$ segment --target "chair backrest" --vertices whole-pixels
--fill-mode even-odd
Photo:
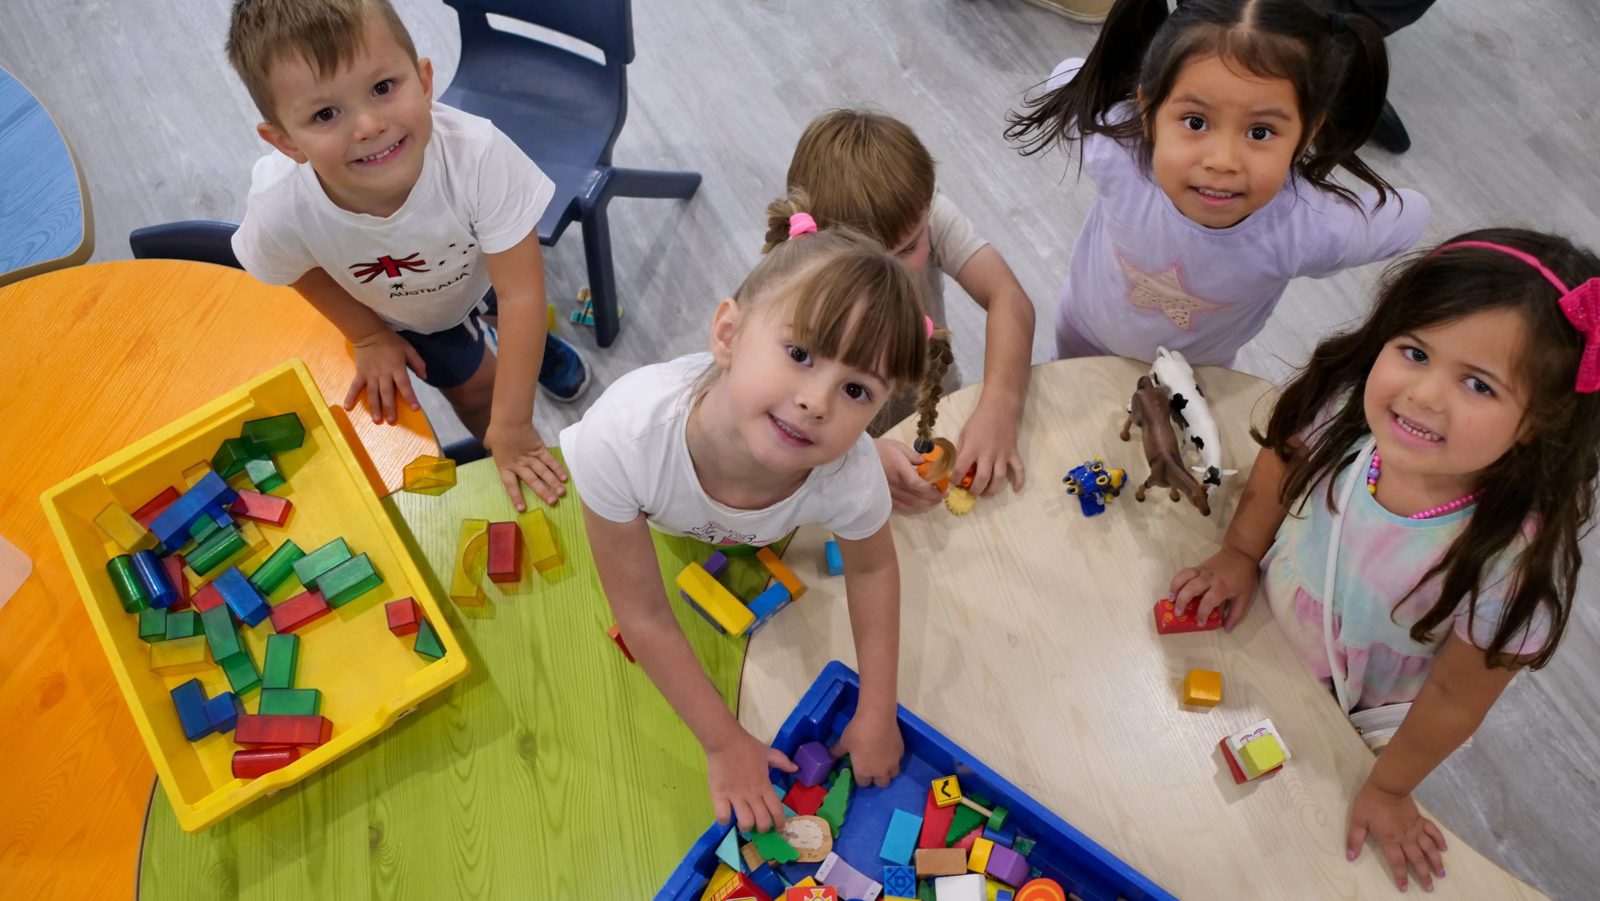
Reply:
[[[608,65],[628,65],[635,55],[632,37],[630,0],[444,0],[460,13],[499,14],[558,32],[595,46],[605,53]],[[463,28],[467,24],[463,14]]]
[[[144,227],[133,231],[128,238],[134,259],[174,259],[208,263],[243,269],[232,249],[231,238],[239,227],[235,223],[212,220],[187,220]]]

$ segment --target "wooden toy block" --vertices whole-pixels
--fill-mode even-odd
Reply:
[[[739,847],[740,861],[740,872],[748,872],[762,865],[765,861],[757,847],[751,843],[745,843]]]
[[[319,592],[312,590],[294,596],[273,607],[270,614],[274,631],[278,633],[292,633],[327,615],[331,610]]]
[[[170,694],[178,715],[181,726],[187,739],[193,743],[211,733],[211,725],[206,713],[206,705],[207,697],[199,679],[191,679],[171,689]]]
[[[233,616],[246,626],[255,626],[270,615],[270,608],[261,594],[237,567],[230,567],[215,578],[211,583],[220,594]]]
[[[634,657],[623,639],[618,625],[614,624],[607,630],[608,636],[612,639],[630,663],[636,662]]]
[[[915,897],[916,891],[916,872],[911,866],[896,865],[884,867],[882,878],[883,890],[886,896],[897,898]]]
[[[1016,852],[1024,857],[1028,856],[1038,844],[1032,839],[1018,834],[1011,845]]]
[[[417,633],[422,617],[420,607],[413,598],[408,597],[389,602],[385,606],[385,612],[388,629],[397,637]]]
[[[240,652],[243,647],[234,624],[234,619],[226,606],[217,606],[201,612],[202,627],[213,658],[220,662]]]
[[[846,816],[853,785],[853,775],[849,766],[842,769],[815,814],[828,822],[835,837],[837,836]]]
[[[233,731],[236,726],[237,717],[245,711],[243,703],[234,692],[227,691],[207,700],[204,709],[211,731],[219,734]]]
[[[1244,783],[1277,771],[1291,756],[1286,745],[1270,719],[1264,719],[1248,729],[1222,739],[1219,744],[1225,760],[1236,783]]]
[[[174,589],[176,596],[168,610],[175,612],[189,607],[191,602],[191,593],[188,579],[185,573],[186,562],[183,556],[176,554],[171,554],[161,559],[161,563],[165,571],[168,582]]]
[[[423,619],[416,634],[416,638],[414,642],[414,651],[421,656],[434,660],[441,659],[445,655],[445,650],[435,630],[427,620]]]
[[[986,866],[984,870],[985,874],[1010,886],[1019,886],[1025,882],[1028,876],[1029,868],[1025,859],[1011,848],[990,842],[990,850]]]
[[[729,635],[741,635],[754,622],[754,615],[699,564],[690,562],[678,576],[676,585],[685,601],[712,625]]]
[[[163,608],[150,607],[140,611],[138,633],[140,638],[147,642],[160,642],[166,640],[168,611]]]
[[[216,607],[225,607],[225,602],[213,583],[207,583],[196,590],[192,596],[192,603],[193,609],[202,614]]]
[[[986,831],[1003,832],[1006,828],[1005,823],[1008,816],[1008,810],[1004,807],[996,805],[989,813],[989,817],[986,823]],[[976,806],[970,799],[966,799],[962,802],[969,806]],[[978,806],[979,811],[983,809]]]
[[[878,898],[882,891],[882,885],[856,870],[847,863],[836,853],[830,853],[817,870],[815,878],[825,884],[832,884],[843,897],[868,901]]]
[[[716,854],[720,861],[729,867],[739,871],[743,870],[744,866],[741,856],[738,829],[730,828],[716,849]]]
[[[753,879],[751,874],[729,871],[720,884],[714,876],[705,893],[701,895],[701,901],[772,901],[773,896],[760,887]]]
[[[189,638],[169,640],[150,645],[150,670],[163,675],[177,675],[207,671],[211,666],[211,658],[208,652],[207,642],[202,635]]]
[[[215,520],[208,516],[201,516],[192,524],[188,530],[189,537],[194,541],[197,546],[204,543],[221,528]]]
[[[317,581],[317,588],[329,606],[338,608],[380,585],[383,581],[366,554],[361,553],[322,574]]]
[[[187,565],[198,575],[204,575],[240,558],[249,552],[249,545],[240,531],[233,528],[219,528],[206,537],[186,558]]]
[[[439,495],[453,488],[456,483],[456,464],[453,460],[427,455],[420,455],[403,468],[403,490],[412,493]]]
[[[992,850],[996,847],[994,843],[979,836],[973,843],[969,851],[967,865],[969,872],[985,874]]]
[[[918,842],[918,848],[943,849],[948,844],[946,837],[950,829],[957,805],[939,806],[935,789],[930,788],[925,803],[922,826]]]
[[[814,815],[827,795],[827,788],[820,785],[808,785],[797,781],[783,797],[783,803],[800,815]]]
[[[490,522],[487,531],[488,544],[486,573],[490,580],[499,583],[515,583],[521,579],[523,543],[519,526],[514,522]]]
[[[922,824],[922,817],[901,809],[894,809],[880,849],[880,857],[903,866],[910,865]],[[914,894],[915,886],[913,885],[910,894]]]
[[[1218,704],[1222,698],[1222,678],[1220,672],[1205,670],[1189,670],[1186,675],[1183,687],[1183,703],[1196,706],[1212,707]]]
[[[234,738],[237,743],[244,746],[285,746],[314,747],[326,743],[331,736],[331,722],[324,716],[295,716],[244,714],[239,717]]]
[[[730,896],[734,877],[740,873],[739,868],[731,868],[727,865],[719,863],[718,867],[714,870],[702,895],[700,901],[720,901]]]
[[[773,616],[792,602],[792,597],[787,589],[782,583],[775,581],[751,601],[747,608],[754,619],[744,633],[751,634]]]
[[[828,576],[839,576],[844,574],[844,568],[840,549],[836,540],[830,539],[825,542],[824,551],[824,560]]]
[[[783,901],[840,901],[837,891],[833,886],[818,886],[813,881],[811,885],[805,885],[797,884],[787,889]]]
[[[174,487],[169,486],[135,511],[132,515],[133,519],[142,527],[147,530],[154,519],[169,506],[179,498],[180,492]]]
[[[774,898],[782,895],[785,890],[785,884],[770,865],[764,863],[752,869],[748,876],[751,881],[769,898]]]
[[[1175,611],[1173,601],[1169,598],[1163,598],[1155,604],[1154,613],[1155,623],[1157,632],[1162,635],[1206,631],[1218,628],[1223,624],[1220,609],[1214,611],[1204,624],[1196,622],[1198,603],[1193,601],[1181,615]]]
[[[284,767],[295,761],[301,752],[299,747],[268,747],[266,748],[239,750],[234,753],[231,766],[233,777],[240,779],[252,779]]]
[[[279,454],[302,447],[305,435],[305,429],[297,414],[292,412],[248,421],[242,425],[240,435],[243,440],[251,443],[270,454]]]
[[[238,495],[216,472],[208,472],[151,521],[150,530],[163,546],[170,549],[181,548],[191,526],[204,515],[208,507],[230,504]]]
[[[262,689],[292,689],[295,683],[300,645],[300,638],[292,634],[275,634],[267,637],[262,678]]]
[[[915,853],[915,863],[916,875],[921,878],[956,875],[967,873],[967,851],[961,848],[944,848],[919,848]]]
[[[784,838],[797,852],[798,863],[817,863],[823,861],[833,850],[833,840],[831,826],[820,817],[808,815],[789,815],[780,831]]]
[[[305,554],[292,540],[285,539],[271,555],[252,573],[249,580],[262,595],[269,595],[285,582],[293,573],[293,563],[304,558]]]
[[[985,819],[981,814],[969,807],[957,804],[953,809],[954,811],[944,840],[947,845],[953,844],[962,837],[975,832],[980,837]]]
[[[784,585],[792,598],[797,600],[804,594],[806,587],[786,564],[768,547],[763,547],[757,553],[757,557],[776,580]]]
[[[245,470],[246,464],[250,461],[268,457],[266,450],[253,442],[243,438],[229,438],[224,440],[210,462],[211,469],[223,479],[228,479]]]
[[[990,876],[987,880],[987,891],[989,901],[1014,901],[1014,889]]]
[[[286,481],[274,461],[268,458],[246,460],[244,467],[246,476],[258,492],[269,493],[285,485]]]
[[[166,612],[165,629],[165,640],[172,640],[203,636],[203,628],[200,622],[199,614],[192,610],[186,610],[174,612],[169,608]]]
[[[721,551],[714,551],[704,563],[703,567],[712,577],[720,581],[727,570],[729,563],[728,555]]]
[[[241,490],[229,509],[234,515],[259,522],[281,527],[285,524],[293,508],[292,502],[288,499],[249,490]]]
[[[1244,744],[1239,750],[1238,756],[1248,777],[1254,778],[1280,766],[1285,759],[1283,750],[1275,736],[1268,734]]]
[[[820,742],[808,742],[798,747],[792,759],[798,768],[794,776],[798,782],[807,786],[820,786],[834,767],[835,760],[828,748]]]
[[[939,807],[949,807],[960,803],[963,797],[957,776],[953,775],[934,780],[932,785],[935,801]]]
[[[968,873],[963,875],[938,877],[933,881],[936,901],[986,901],[986,880],[981,874]]]
[[[218,665],[222,668],[234,692],[241,696],[260,688],[260,675],[250,651],[246,645],[239,653],[218,661]]]
[[[543,575],[563,565],[563,558],[553,528],[543,509],[535,507],[520,515],[517,521],[527,546],[527,555],[534,568]]]
[[[482,606],[485,602],[485,595],[481,583],[486,563],[488,521],[484,520],[468,519],[462,522],[458,535],[457,552],[451,582],[450,595],[460,606]]]
[[[320,714],[321,702],[321,692],[317,689],[273,689],[263,688],[257,713],[266,715],[316,716]]]
[[[761,860],[782,863],[791,863],[799,860],[799,853],[781,832],[774,830],[766,832],[757,832],[752,835],[750,844],[745,847],[753,847],[760,856]]]
[[[182,472],[183,481],[186,488],[191,488],[198,484],[204,477],[213,471],[208,462],[202,461],[185,468]]]
[[[139,550],[131,555],[134,573],[143,589],[151,608],[167,608],[177,599],[177,593],[168,580],[165,566],[152,550]]]
[[[140,550],[154,549],[158,541],[157,537],[116,503],[110,503],[94,519],[95,524],[122,549],[130,553]]]
[[[319,588],[317,583],[321,576],[341,563],[351,559],[352,555],[343,537],[333,540],[306,555],[295,562],[293,567],[297,578],[303,586],[309,589]]]
[[[1001,845],[1011,848],[1015,835],[1013,827],[1005,826],[1000,829],[985,826],[983,837],[992,841],[997,845]]]
[[[1060,884],[1049,878],[1040,877],[1032,879],[1020,887],[1013,897],[1013,901],[1067,901],[1067,894]]]

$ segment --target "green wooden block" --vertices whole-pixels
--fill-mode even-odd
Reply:
[[[781,863],[790,863],[798,860],[798,851],[783,837],[782,833],[775,830],[767,832],[756,832],[751,835],[751,842],[761,854],[764,859]]]
[[[150,599],[148,592],[134,570],[131,557],[123,553],[107,562],[107,572],[126,612],[139,613],[148,608]]]
[[[238,653],[220,660],[219,664],[223,670],[234,693],[241,696],[260,687],[260,675],[247,647],[241,649]]]
[[[442,658],[445,652],[440,639],[428,620],[423,619],[419,627],[414,644],[414,651],[420,655],[435,660]]]
[[[175,612],[169,612],[166,619],[166,636],[168,640],[193,637],[203,633],[203,627],[197,611],[191,609]]]
[[[945,843],[947,847],[976,828],[983,825],[986,819],[983,815],[965,805],[958,805],[950,827],[947,833]]]
[[[382,580],[372,565],[367,555],[363,553],[343,562],[318,577],[317,589],[321,591],[326,602],[332,607],[339,607],[381,584]]]
[[[267,457],[267,451],[252,441],[242,438],[232,438],[224,440],[211,461],[211,469],[226,480],[244,470],[248,461]]]
[[[299,636],[292,634],[274,634],[267,637],[262,683],[264,689],[284,690],[293,688],[297,669],[299,646]]]
[[[220,528],[217,522],[210,515],[202,515],[190,526],[189,535],[197,544],[202,543]]]
[[[139,612],[139,637],[148,643],[167,640],[167,625],[168,613],[165,608],[147,608]]]
[[[238,654],[244,649],[241,642],[231,613],[225,604],[220,604],[200,614],[204,633],[212,653],[212,659],[219,662]]]
[[[853,775],[849,766],[838,771],[838,775],[815,814],[829,823],[836,838],[845,818],[853,783]]]
[[[231,527],[224,527],[213,533],[192,552],[186,558],[186,562],[196,574],[204,575],[223,566],[231,561],[238,555],[249,550],[248,543],[238,529]]]
[[[245,422],[241,429],[241,437],[244,441],[251,442],[271,454],[277,454],[298,448],[304,443],[305,429],[297,414],[291,412],[275,416],[258,419]]]
[[[932,880],[927,879],[923,879],[918,881],[918,888],[917,901],[937,901],[937,897],[935,891]]]
[[[1030,838],[1020,835],[1014,840],[1012,848],[1019,855],[1026,858],[1036,846],[1036,841]]]
[[[275,463],[269,458],[247,460],[244,465],[244,471],[256,490],[262,493],[269,493],[286,483]]]
[[[285,539],[266,561],[262,563],[250,577],[250,582],[264,595],[269,595],[287,580],[294,571],[295,562],[306,557],[305,552],[291,540]]]
[[[343,537],[331,541],[296,561],[293,566],[296,576],[303,586],[309,590],[319,588],[318,581],[322,575],[339,564],[351,559],[352,555]]]
[[[320,689],[293,689],[271,688],[263,686],[258,708],[258,713],[262,715],[298,715],[311,716],[320,715],[321,701]]]

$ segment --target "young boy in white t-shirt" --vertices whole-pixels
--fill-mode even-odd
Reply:
[[[395,421],[399,399],[417,408],[407,369],[441,390],[469,430],[491,450],[509,496],[523,510],[519,478],[548,503],[555,503],[568,476],[533,426],[535,382],[559,401],[575,400],[587,384],[588,372],[575,348],[547,332],[544,275],[536,226],[553,193],[553,182],[491,122],[432,101],[432,62],[418,57],[408,33],[387,0],[240,0],[234,4],[227,48],[230,60],[265,118],[256,131],[277,150],[254,165],[247,211],[232,244],[243,267],[265,283],[292,285],[353,343],[357,373],[343,404],[349,410],[364,391],[374,420]],[[498,329],[501,359],[486,351],[484,322]]]

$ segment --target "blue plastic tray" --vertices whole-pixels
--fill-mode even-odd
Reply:
[[[1177,901],[1174,896],[1088,838],[902,706],[897,713],[907,752],[901,773],[888,788],[855,788],[834,851],[865,875],[880,882],[885,862],[878,855],[893,810],[899,808],[921,816],[932,779],[954,774],[959,777],[963,791],[1009,808],[1008,826],[1037,842],[1027,862],[1086,901]],[[837,660],[827,665],[779,730],[772,746],[792,755],[800,745],[812,741],[834,744],[854,712],[859,692],[858,674]],[[656,901],[697,901],[717,866],[716,849],[732,826],[713,823],[692,847],[656,896]],[[815,872],[817,863],[778,866],[779,873],[791,884]],[[788,786],[793,778],[772,770],[775,785]]]

